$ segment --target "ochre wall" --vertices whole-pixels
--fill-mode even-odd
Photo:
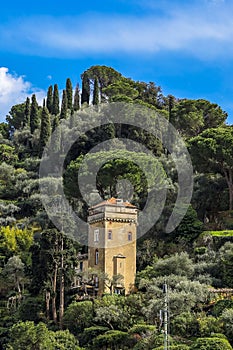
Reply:
[[[114,269],[114,265],[116,266],[116,262],[114,263],[114,257],[119,256],[121,257],[117,258],[118,273],[124,274],[122,282],[124,283],[125,293],[128,294],[134,285],[136,270],[136,222],[127,222],[105,221],[94,223],[90,223],[89,228],[89,240],[88,263],[89,267],[100,271],[107,274],[110,279],[115,274]],[[121,216],[128,218],[130,217],[136,221],[136,212],[132,210],[132,215],[128,213],[121,215]],[[98,228],[99,230],[99,242],[94,242],[94,230]],[[96,249],[98,249],[99,255],[99,261],[97,266],[95,263],[95,255]],[[100,283],[99,289],[100,295],[103,291],[110,292],[106,287],[104,291],[104,285]],[[112,218],[118,217],[118,213],[109,213],[106,214]],[[112,239],[108,239],[108,231],[112,230]],[[129,231],[132,235],[132,240],[128,241],[128,235]]]

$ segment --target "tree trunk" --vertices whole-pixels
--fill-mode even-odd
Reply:
[[[232,169],[223,169],[226,181],[228,186],[229,194],[229,210],[232,210],[233,206],[233,182]]]
[[[59,316],[59,325],[61,330],[63,326],[62,322],[63,320],[64,310],[64,274],[64,258],[63,254],[64,250],[64,241],[62,236],[61,241],[61,259],[60,276],[60,299]]]
[[[57,322],[57,318],[56,301],[56,293],[57,277],[57,271],[58,269],[57,262],[55,262],[55,266],[53,280],[52,291],[53,289],[52,302],[52,314],[53,320],[56,325]]]
[[[49,319],[50,315],[50,302],[51,296],[49,291],[47,291],[45,292],[46,306],[46,318]]]

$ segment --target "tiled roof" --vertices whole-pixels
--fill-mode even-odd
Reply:
[[[91,207],[92,208],[96,208],[100,206],[107,205],[111,205],[115,206],[120,204],[118,203],[117,202],[117,198],[116,198],[113,197],[109,199],[101,202]],[[132,205],[130,202],[126,201],[121,203],[119,203],[125,206],[126,207],[136,208],[136,206]]]

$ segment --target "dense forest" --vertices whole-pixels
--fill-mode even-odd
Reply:
[[[68,77],[61,95],[57,84],[48,87],[46,99],[40,107],[35,94],[23,103],[12,106],[4,122],[0,126],[0,350],[32,350],[125,349],[164,349],[163,319],[164,299],[163,286],[166,280],[168,292],[169,349],[191,350],[200,349],[232,349],[233,339],[233,127],[227,124],[227,113],[218,105],[204,99],[179,99],[172,95],[164,96],[161,87],[152,82],[135,81],[106,66],[92,66],[81,74],[82,85],[74,86]],[[77,185],[77,175],[83,159],[90,150],[101,142],[115,138],[128,139],[144,145],[161,163],[169,181],[165,204],[159,219],[137,242],[137,273],[134,287],[129,295],[116,295],[112,292],[115,281],[108,276],[101,276],[109,287],[109,293],[95,298],[88,296],[80,298],[72,284],[75,278],[79,255],[87,253],[87,247],[73,237],[80,229],[60,217],[64,225],[68,225],[71,232],[69,236],[65,234],[54,225],[42,204],[39,171],[41,158],[50,142],[57,161],[64,161],[63,184],[66,198],[79,216],[86,220],[88,207]],[[191,157],[193,168],[193,195],[186,214],[178,226],[170,234],[164,229],[174,207],[179,188],[177,171],[168,149],[153,135],[144,130],[130,125],[130,113],[125,123],[108,123],[101,127],[94,127],[81,136],[66,154],[66,140],[72,139],[75,130],[82,124],[90,125],[89,112],[93,107],[98,111],[100,105],[108,111],[109,103],[122,103],[127,105],[144,107],[168,120],[175,128],[183,139]],[[123,143],[116,156],[114,149],[108,149],[111,158],[98,171],[96,186],[102,199],[119,196],[119,180],[128,180],[134,187],[131,202],[142,211],[146,201],[148,181],[138,164],[140,153],[135,150],[135,161],[124,159],[127,152]],[[49,180],[55,188],[59,187],[60,179],[53,178]],[[100,151],[92,155],[93,164],[102,156]],[[94,271],[90,271],[83,279],[88,281]],[[52,133],[62,124],[62,132]]]

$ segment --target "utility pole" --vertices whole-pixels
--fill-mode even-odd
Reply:
[[[164,350],[168,350],[169,349],[168,332],[168,288],[166,282],[163,286],[163,293],[165,294],[164,299]]]

